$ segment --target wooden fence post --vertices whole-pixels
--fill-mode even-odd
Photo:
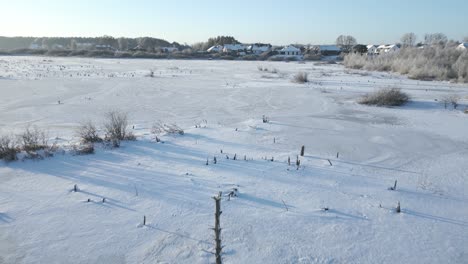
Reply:
[[[222,262],[221,257],[222,251],[221,240],[220,235],[221,237],[220,219],[221,211],[221,202],[222,192],[219,192],[218,196],[213,198],[215,201],[215,225],[213,229],[215,233],[215,250],[216,264],[221,264]]]

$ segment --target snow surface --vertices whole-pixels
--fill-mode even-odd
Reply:
[[[156,60],[131,60],[25,57],[0,57],[0,134],[20,133],[30,123],[47,130],[51,140],[65,147],[78,141],[74,131],[81,121],[92,120],[99,124],[107,111],[118,109],[129,113],[132,131],[139,137],[137,142],[125,142],[120,149],[110,149],[99,146],[95,155],[73,156],[69,151],[59,152],[47,159],[0,163],[0,263],[214,263],[213,251],[214,195],[238,188],[239,196],[222,200],[221,220],[224,263],[466,263],[468,256],[468,115],[463,113],[468,104],[468,87],[451,83],[417,81],[390,74],[346,70],[340,65],[315,65],[310,63]],[[355,101],[362,95],[380,88],[397,86],[410,94],[413,101],[404,107],[382,108],[359,105]],[[162,136],[164,143],[155,143],[150,132],[152,124],[158,120],[177,124],[186,130],[183,136]],[[458,94],[461,98],[459,110],[446,109],[436,100],[448,94]],[[292,76],[301,71],[309,73],[309,84],[291,83]],[[306,150],[299,170],[286,162],[289,156],[293,164],[303,144]],[[396,179],[398,183],[396,191],[387,190]],[[271,123],[262,123],[262,115],[269,116]],[[394,213],[398,200],[403,213]],[[147,216],[147,226],[142,226],[143,216]],[[154,70],[154,78],[148,77],[150,70]],[[258,71],[258,65],[270,71]],[[80,191],[71,191],[76,183]],[[219,163],[212,164],[215,155]]]

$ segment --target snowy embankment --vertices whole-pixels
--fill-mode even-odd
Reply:
[[[74,156],[67,152],[58,152],[51,158],[0,163],[0,263],[214,263],[213,255],[214,195],[238,188],[238,197],[222,200],[221,225],[224,263],[463,263],[468,257],[468,115],[462,112],[468,105],[468,87],[447,83],[415,81],[384,73],[347,72],[340,66],[273,62],[110,60],[70,59],[27,57],[0,57],[0,134],[18,134],[30,123],[49,132],[50,141],[66,147],[78,141],[74,131],[82,121],[93,120],[99,127],[106,112],[115,109],[129,113],[130,129],[139,139],[135,142],[124,142],[119,149],[110,149],[97,145],[95,155]],[[364,106],[354,103],[365,93],[391,86],[399,87],[411,95],[412,101],[404,107],[384,108]],[[159,120],[177,124],[185,129],[185,135],[162,136],[163,143],[154,142],[150,127]],[[449,94],[458,94],[460,98],[458,110],[446,109],[437,100]],[[291,82],[292,76],[300,71],[309,73],[310,83],[298,84]],[[306,151],[298,169],[294,164],[303,144]],[[396,191],[388,190],[396,179],[398,183]],[[262,115],[269,116],[270,123],[262,123]],[[397,214],[394,209],[399,201],[402,212]],[[259,64],[269,71],[258,71]],[[145,215],[147,225],[141,226]],[[155,77],[148,77],[151,69]]]

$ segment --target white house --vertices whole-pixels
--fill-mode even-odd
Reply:
[[[95,48],[97,50],[101,50],[112,51],[116,49],[110,45],[106,45],[102,44],[103,45],[96,45]]]
[[[463,51],[468,50],[468,42],[464,42],[462,43],[458,46],[457,47],[456,49],[458,50],[462,50]]]
[[[254,54],[262,54],[262,53],[270,51],[272,46],[269,44],[253,44],[247,47],[247,51]]]
[[[175,51],[178,51],[178,48],[174,47],[163,47],[160,49],[164,52],[171,53]]]
[[[377,54],[377,48],[379,48],[375,45],[368,45],[366,46],[367,48],[367,54],[369,55],[373,55]]]
[[[225,44],[222,50],[222,51],[226,53],[235,52],[245,52],[247,48],[246,45],[242,44]]]
[[[279,53],[280,56],[300,56],[301,54],[301,50],[298,48],[291,45],[288,45],[280,50]]]
[[[221,52],[223,50],[223,46],[221,45],[216,45],[214,46],[213,46],[208,49],[207,48],[207,52]]]
[[[42,45],[37,43],[31,43],[29,47],[29,49],[35,49],[35,50],[43,48],[42,47]]]
[[[400,49],[398,45],[392,44],[394,45],[381,45],[377,47],[377,54],[390,53],[399,51],[399,49]]]
[[[340,54],[341,52],[341,48],[340,48],[336,45],[316,45],[312,47],[313,53],[318,54],[325,56],[336,56]]]

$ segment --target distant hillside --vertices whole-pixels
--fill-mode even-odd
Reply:
[[[76,49],[76,44],[108,45],[120,50],[126,50],[134,48],[138,46],[142,49],[151,50],[162,47],[172,47],[181,48],[180,44],[176,42],[171,43],[162,39],[148,37],[136,38],[116,38],[109,36],[105,36],[92,38],[86,37],[43,37],[39,38],[33,37],[4,37],[0,36],[0,49],[5,50],[24,49],[29,48],[33,45],[45,49],[51,49],[54,47],[61,47],[65,49]]]

